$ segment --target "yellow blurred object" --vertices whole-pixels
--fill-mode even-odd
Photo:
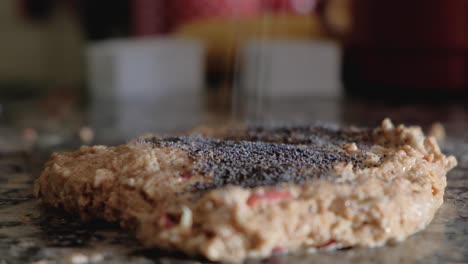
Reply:
[[[208,70],[219,72],[230,71],[238,48],[246,41],[250,39],[296,39],[325,38],[326,34],[320,23],[320,19],[316,16],[280,15],[267,14],[260,17],[240,20],[228,19],[215,19],[194,21],[182,26],[176,30],[175,35],[180,37],[197,39],[203,41],[207,48],[208,58]]]
[[[350,31],[352,22],[351,21],[351,0],[328,0],[328,7],[325,11],[325,17],[327,17],[328,22],[335,32],[344,35]]]

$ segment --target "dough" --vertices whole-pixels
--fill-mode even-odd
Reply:
[[[232,132],[214,133],[209,136],[192,136],[169,137],[147,136],[117,147],[94,146],[82,148],[75,152],[53,154],[35,185],[35,193],[46,205],[64,209],[71,213],[77,213],[85,220],[96,218],[118,223],[135,233],[139,240],[147,246],[179,251],[192,255],[200,255],[214,261],[241,261],[247,258],[267,257],[277,252],[293,251],[304,248],[376,247],[391,241],[400,241],[426,227],[442,203],[446,181],[446,173],[456,165],[456,158],[442,154],[434,138],[424,136],[419,127],[394,126],[387,118],[376,129],[344,128],[329,126],[273,127],[258,127],[238,129]]]

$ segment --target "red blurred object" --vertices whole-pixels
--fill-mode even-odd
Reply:
[[[304,14],[310,14],[314,12],[318,4],[319,0],[263,0],[263,6],[265,9],[279,13],[283,13]]]
[[[348,92],[361,95],[383,93],[374,88],[378,87],[394,94],[398,94],[405,97],[411,93],[415,96],[422,97],[431,93],[433,98],[437,99],[449,93],[468,93],[468,25],[468,0],[452,0],[448,1],[432,0],[398,0],[386,1],[364,0],[352,0],[352,29],[348,36],[344,54],[344,68],[343,76]]]
[[[135,35],[140,36],[147,36],[154,35],[166,32],[168,27],[167,14],[167,1],[163,0],[131,0],[132,18],[132,30]]]
[[[168,6],[167,7],[169,22],[172,28],[176,28],[181,25],[188,22],[199,19],[215,18],[219,17],[228,18],[234,18],[254,16],[260,13],[262,8],[262,0],[171,0],[167,2]]]

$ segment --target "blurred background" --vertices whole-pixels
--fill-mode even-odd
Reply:
[[[340,49],[338,40],[331,38],[322,22],[318,0],[204,0],[198,1],[176,0],[128,0],[106,1],[70,0],[8,0],[2,2],[2,61],[0,76],[1,86],[14,87],[2,89],[2,94],[14,96],[31,95],[57,89],[72,89],[86,91],[91,96],[103,94],[99,81],[109,77],[106,84],[111,90],[123,85],[122,81],[131,79],[136,87],[126,87],[133,96],[164,93],[177,89],[199,89],[198,85],[229,102],[228,98],[237,89],[261,89],[269,82],[273,84],[271,95],[301,95],[322,94],[327,96],[340,94],[338,76],[330,76],[337,72]],[[331,0],[327,9],[327,21],[340,28],[347,28],[350,22],[348,0]],[[122,79],[116,82],[116,76],[104,76],[102,71],[116,71],[119,66],[131,68],[124,70]],[[304,85],[304,78],[315,79],[317,84]],[[173,86],[190,86],[185,83],[193,83],[193,87],[169,87]],[[311,73],[322,78],[312,78]],[[286,83],[291,87],[284,89]]]
[[[285,124],[311,124],[318,122],[375,127],[387,116],[397,124],[417,125],[439,137],[443,151],[457,157],[460,165],[449,175],[444,206],[429,229],[401,244],[374,250],[357,249],[313,254],[305,258],[280,256],[264,263],[467,263],[468,169],[468,0],[158,0],[0,0],[0,263],[130,263],[195,263],[191,261],[172,261],[172,255],[153,250],[144,250],[125,233],[120,233],[107,224],[94,227],[80,224],[76,217],[66,218],[60,213],[41,211],[31,193],[32,185],[52,151],[72,151],[83,145],[117,145],[146,133],[170,134],[186,132],[196,127],[248,123]]]
[[[262,121],[312,122],[318,120],[375,125],[375,121],[389,115],[398,121],[418,122],[444,118],[464,119],[468,90],[468,2],[464,0],[441,1],[437,0],[391,1],[355,0],[39,0],[1,0],[0,5],[0,121],[3,131],[35,143],[41,139],[45,145],[59,144],[67,138],[78,137],[86,142],[111,142],[122,141],[145,132],[161,131],[165,132],[180,131],[202,124],[221,124],[237,120]],[[397,115],[380,108],[390,106]],[[3,145],[11,144],[11,137],[5,137]]]

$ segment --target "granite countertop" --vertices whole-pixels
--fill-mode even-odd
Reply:
[[[0,115],[0,263],[150,263],[203,263],[203,260],[195,260],[155,249],[145,249],[130,235],[116,227],[105,223],[82,223],[77,217],[67,215],[59,211],[44,210],[31,195],[32,183],[40,172],[43,162],[52,150],[75,149],[79,144],[77,133],[82,126],[92,127],[95,134],[95,143],[122,143],[144,131],[171,132],[186,129],[201,123],[225,122],[230,116],[196,106],[192,109],[183,108],[172,112],[172,116],[158,115],[160,107],[152,104],[131,104],[113,108],[102,102],[98,108],[88,107],[68,111],[65,117],[50,116],[49,110],[39,111],[37,102],[6,105]],[[443,145],[444,152],[456,155],[460,165],[449,173],[444,204],[428,228],[403,242],[374,249],[351,249],[332,252],[304,253],[276,256],[260,263],[468,263],[468,109],[462,105],[413,105],[383,106],[377,103],[345,102],[338,100],[314,100],[296,102],[280,102],[269,108],[265,106],[261,115],[248,113],[243,118],[277,122],[311,122],[319,120],[341,123],[376,126],[383,117],[390,117],[397,123],[420,124],[427,128],[433,121],[440,121],[445,125],[448,135]]]

